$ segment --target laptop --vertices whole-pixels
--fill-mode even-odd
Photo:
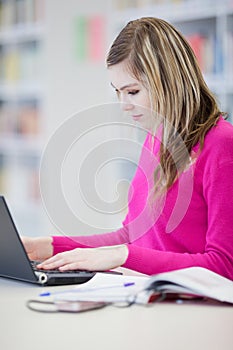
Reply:
[[[28,256],[19,235],[4,196],[0,196],[0,277],[4,277],[37,284],[47,286],[74,284],[79,284],[89,281],[98,271],[80,271],[82,270],[74,271],[62,272],[58,270],[38,270],[33,262],[29,260]],[[118,272],[112,271],[108,271],[105,273],[114,273],[118,274]]]

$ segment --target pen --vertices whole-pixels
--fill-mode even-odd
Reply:
[[[103,290],[114,288],[125,287],[127,287],[135,285],[135,283],[133,282],[127,282],[129,283],[124,283],[122,284],[98,287],[83,288],[77,289],[70,289],[61,291],[51,292],[44,292],[38,295],[42,297],[45,296],[49,296],[57,294],[70,293],[70,292],[74,293],[81,292],[87,292]]]

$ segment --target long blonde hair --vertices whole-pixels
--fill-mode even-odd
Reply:
[[[107,58],[107,67],[126,61],[129,70],[137,80],[141,81],[148,90],[152,103],[152,108],[155,114],[163,117],[162,139],[159,156],[161,168],[156,168],[154,176],[155,182],[155,191],[162,193],[166,192],[176,180],[178,173],[183,171],[189,164],[192,147],[199,142],[203,148],[204,138],[208,130],[215,125],[221,113],[216,102],[215,98],[208,88],[205,82],[193,51],[186,39],[170,24],[163,20],[152,17],[146,17],[131,21],[122,29],[110,48]]]

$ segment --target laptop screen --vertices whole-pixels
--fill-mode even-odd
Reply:
[[[31,267],[31,265],[26,253],[23,245],[20,239],[16,228],[8,208],[5,200],[3,196],[0,196],[0,276],[3,276],[32,282],[36,282],[37,279]]]

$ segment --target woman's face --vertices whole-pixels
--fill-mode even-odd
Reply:
[[[151,120],[151,102],[149,97],[149,93],[143,84],[130,74],[124,62],[112,66],[108,68],[109,72],[111,84],[115,90],[117,94],[119,100],[122,104],[122,109],[135,121],[139,122],[142,127],[148,128]]]

